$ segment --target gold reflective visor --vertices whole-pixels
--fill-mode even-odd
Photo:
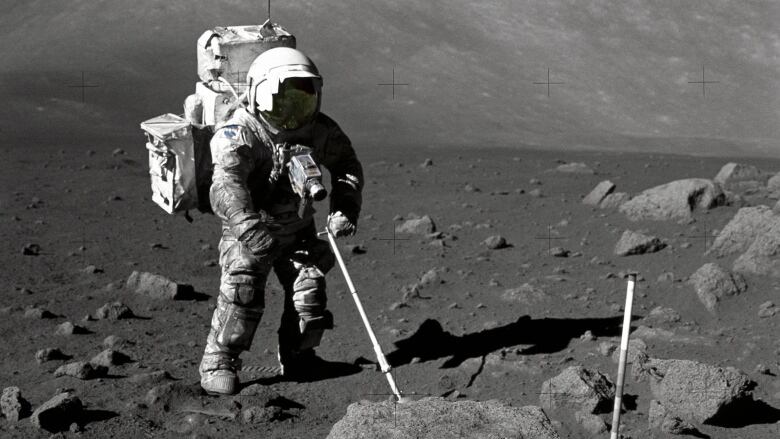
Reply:
[[[319,96],[318,91],[313,78],[288,78],[281,83],[277,93],[273,95],[272,107],[271,111],[261,111],[263,118],[275,128],[286,130],[294,130],[310,122],[317,111]]]

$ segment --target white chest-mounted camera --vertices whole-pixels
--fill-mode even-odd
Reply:
[[[272,178],[275,179],[286,172],[293,190],[305,203],[308,201],[322,201],[327,195],[327,191],[322,182],[322,174],[317,164],[313,159],[311,155],[313,150],[309,147],[298,144],[290,144],[284,143],[277,146],[275,153],[274,168],[272,172]]]

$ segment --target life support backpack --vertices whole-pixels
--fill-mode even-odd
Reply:
[[[167,113],[142,122],[141,127],[146,136],[153,201],[169,214],[183,213],[188,221],[192,221],[188,211],[196,209],[205,213],[210,213],[209,191],[213,169],[210,147],[210,141],[216,126],[227,119],[229,112],[239,104],[246,89],[246,74],[255,58],[266,50],[276,47],[296,47],[295,37],[277,24],[266,21],[264,25],[218,27],[204,32],[198,40],[197,47],[198,74],[200,79],[195,86],[195,92],[184,100],[184,115]]]

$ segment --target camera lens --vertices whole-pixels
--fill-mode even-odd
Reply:
[[[307,189],[312,198],[316,201],[320,201],[324,199],[327,195],[327,191],[324,186],[315,180],[309,180],[307,183]]]

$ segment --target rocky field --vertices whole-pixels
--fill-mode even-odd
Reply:
[[[337,321],[317,353],[331,363],[304,382],[283,381],[273,375],[281,292],[274,279],[266,291],[267,309],[253,347],[242,359],[256,370],[242,372],[242,393],[232,397],[211,397],[200,392],[197,370],[219,284],[217,219],[195,213],[193,223],[166,215],[150,201],[145,150],[138,144],[78,146],[19,144],[0,150],[4,168],[0,198],[2,302],[0,308],[1,437],[118,437],[415,438],[570,438],[607,437],[611,415],[627,273],[638,273],[621,430],[624,438],[702,437],[732,439],[780,437],[780,175],[780,160],[731,159],[633,153],[559,152],[510,149],[399,148],[392,150],[358,146],[367,176],[364,208],[357,236],[341,241],[346,262],[399,386],[411,401],[395,404],[338,267],[329,273],[329,305]]]

